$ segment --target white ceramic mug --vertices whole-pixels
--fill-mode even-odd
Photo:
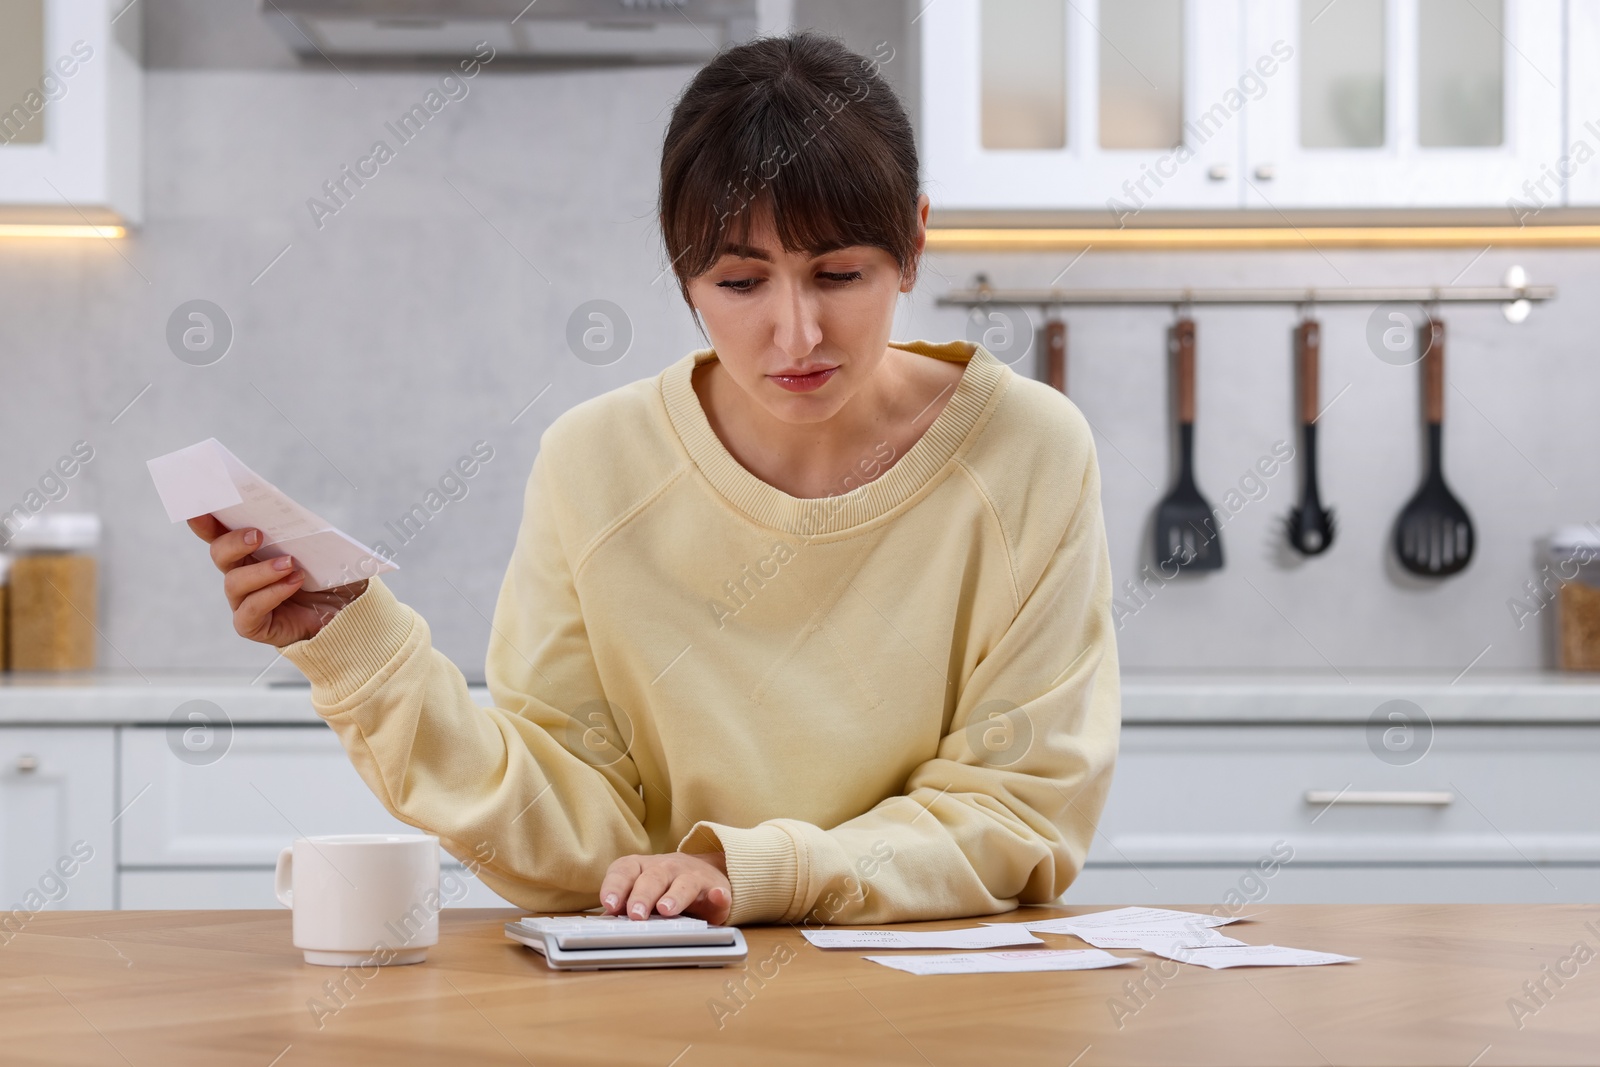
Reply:
[[[330,966],[400,965],[422,962],[438,938],[440,860],[438,838],[419,834],[355,834],[302,837],[279,854],[275,876],[276,895],[281,904],[292,908],[293,945],[303,951],[306,963]]]

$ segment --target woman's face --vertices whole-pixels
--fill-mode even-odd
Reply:
[[[903,277],[893,257],[883,249],[855,245],[816,256],[783,250],[769,215],[754,217],[746,246],[729,246],[710,270],[688,282],[689,293],[726,374],[763,410],[776,419],[795,425],[829,420],[868,382],[884,359],[899,294],[913,288],[915,276]],[[929,201],[926,195],[919,198],[918,256],[924,245]]]

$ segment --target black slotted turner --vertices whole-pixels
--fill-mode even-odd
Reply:
[[[1427,470],[1423,483],[1398,516],[1394,531],[1394,548],[1400,564],[1411,573],[1427,577],[1445,577],[1465,569],[1473,553],[1475,537],[1469,514],[1445,484],[1442,469],[1442,425],[1444,382],[1444,324],[1430,316],[1428,348],[1421,359],[1424,413],[1427,435]]]
[[[1209,571],[1223,567],[1222,549],[1212,509],[1199,492],[1193,476],[1193,432],[1195,409],[1195,324],[1190,318],[1181,318],[1169,330],[1168,347],[1173,363],[1176,388],[1179,454],[1179,471],[1176,485],[1158,506],[1155,523],[1154,545],[1156,562],[1164,570],[1169,561],[1180,571]]]

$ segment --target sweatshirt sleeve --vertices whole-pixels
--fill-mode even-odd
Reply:
[[[745,829],[700,821],[689,831],[680,851],[724,851],[733,891],[733,922],[885,923],[989,914],[1056,900],[1076,878],[1085,860],[1112,778],[1120,727],[1119,676],[1111,607],[1112,583],[1099,494],[1099,476],[1091,445],[1078,500],[1054,550],[1004,633],[970,675],[935,757],[913,769],[902,794],[828,830],[799,820],[775,819]]]
[[[360,776],[396,818],[440,837],[441,844],[505,899],[531,910],[576,910],[593,907],[606,869],[618,855],[650,852],[637,771],[601,690],[566,553],[552,516],[542,448],[529,478],[517,541],[495,608],[485,674],[493,706],[477,706],[460,671],[432,645],[428,625],[377,578],[317,634],[281,650],[311,680],[313,706],[336,732]]]

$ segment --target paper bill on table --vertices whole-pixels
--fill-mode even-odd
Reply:
[[[1117,957],[1098,949],[1070,950],[1054,950],[1044,949],[1008,952],[990,952],[975,954],[947,954],[908,956],[867,956],[863,958],[887,967],[918,975],[951,974],[1005,973],[1084,970],[1122,966],[1136,962],[1132,957]]]
[[[251,470],[215,438],[211,438],[146,462],[170,521],[174,523],[213,513],[229,530],[252,526],[263,530],[263,544],[252,553],[260,560],[289,554],[307,574],[302,589],[316,591],[350,583],[400,568],[336,528]]]
[[[1187,928],[1177,924],[1173,926],[1139,929],[1099,931],[1087,930],[1074,932],[1074,936],[1096,947],[1104,949],[1144,949],[1152,945],[1192,948],[1234,946],[1243,946],[1247,943],[1222,934],[1214,928]]]
[[[1013,923],[943,931],[914,931],[842,929],[802,930],[803,936],[813,945],[822,949],[937,949],[986,948],[1045,943],[1040,938]]]
[[[1103,931],[1107,932],[1156,928],[1174,930],[1207,928],[1224,925],[1244,919],[1249,916],[1226,917],[1178,910],[1147,907],[1126,907],[1107,911],[1015,924],[1037,932],[1075,934],[1081,931]]]
[[[1170,945],[1161,947],[1151,946],[1148,950],[1164,957],[1213,969],[1221,969],[1239,966],[1309,966],[1358,961],[1357,957],[1272,945],[1258,946],[1190,948]]]

